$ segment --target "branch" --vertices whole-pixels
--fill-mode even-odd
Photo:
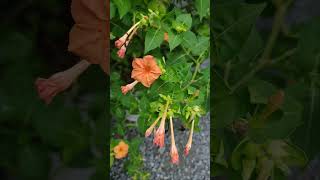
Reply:
[[[288,7],[289,3],[279,6],[276,12],[272,29],[271,33],[269,37],[264,51],[256,67],[254,68],[239,81],[232,87],[231,88],[231,95],[236,90],[243,84],[247,82],[249,80],[260,70],[267,64],[270,63],[270,58],[273,48],[278,37],[279,33],[281,30],[281,26],[283,22],[286,11]]]

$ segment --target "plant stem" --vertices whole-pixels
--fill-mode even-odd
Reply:
[[[205,51],[201,53],[199,57],[195,60],[196,65],[195,70],[193,74],[192,78],[188,84],[183,88],[182,87],[182,91],[186,89],[188,87],[194,82],[195,82],[195,79],[197,74],[200,69],[201,63],[202,63],[202,59],[201,59],[203,55],[206,51]]]
[[[316,58],[316,60],[313,71],[311,73],[311,82],[310,91],[311,95],[309,116],[307,124],[307,133],[305,143],[306,141],[306,146],[307,150],[309,150],[312,126],[312,120],[314,119],[315,105],[315,101],[317,94],[317,89],[316,84],[317,78],[316,78],[318,74],[318,69],[320,58],[320,53]]]
[[[195,62],[197,61],[191,54],[190,56],[190,51],[188,51],[182,46],[181,46],[185,53]]]
[[[271,64],[275,64],[287,58],[288,57],[289,57],[295,53],[297,49],[298,48],[294,48],[292,49],[291,49],[287,51],[280,56],[276,58],[275,58],[269,63]]]
[[[256,67],[254,68],[232,87],[231,88],[231,94],[243,84],[247,82],[249,80],[261,69],[267,64],[270,62],[270,58],[273,48],[278,37],[279,33],[281,29],[281,26],[283,22],[286,11],[289,4],[289,3],[281,6],[277,9],[274,20],[272,30],[267,42],[266,46],[262,55]]]

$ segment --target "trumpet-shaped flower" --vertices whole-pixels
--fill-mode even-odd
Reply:
[[[38,94],[40,98],[40,99],[44,100],[46,104],[50,104],[54,96],[70,87],[72,83],[76,80],[78,76],[88,68],[90,64],[87,61],[83,60],[69,69],[65,71],[56,73],[49,78],[47,79],[41,78],[37,78],[35,82],[35,85],[37,89]]]
[[[164,112],[163,113],[159,128],[157,129],[153,142],[155,145],[160,147],[160,148],[164,147],[165,131],[165,121],[167,116],[169,104],[169,102],[167,102],[165,108]]]
[[[145,133],[145,137],[146,137],[150,136],[154,128],[160,119],[162,117],[159,116],[148,129],[147,129]]]
[[[122,46],[117,52],[118,57],[122,59],[125,57],[126,50],[126,46]]]
[[[129,91],[133,89],[133,88],[138,82],[139,81],[135,81],[131,83],[124,86],[121,86],[121,90],[124,95],[128,93]]]
[[[165,120],[166,118],[164,117],[163,116],[159,127],[156,132],[153,142],[155,145],[160,147],[160,148],[164,147],[165,133]]]
[[[170,150],[171,162],[174,164],[178,164],[179,162],[179,156],[176,146],[174,136],[174,129],[173,127],[172,116],[170,116],[170,121],[171,137],[171,152]]]
[[[194,121],[196,120],[192,120],[192,124],[189,136],[188,141],[185,147],[184,152],[185,156],[187,156],[188,155],[191,148],[192,143],[192,139],[194,127]]]
[[[116,41],[115,40],[115,44],[116,48],[120,49],[126,42],[128,38],[128,33],[125,33],[123,36]]]
[[[115,47],[119,49],[117,53],[118,57],[120,58],[124,58],[126,52],[126,48],[129,44],[134,35],[134,33],[135,35],[138,28],[138,25],[141,23],[139,22],[135,24],[123,35],[123,36],[116,41],[115,42]]]

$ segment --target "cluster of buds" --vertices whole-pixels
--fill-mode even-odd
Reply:
[[[172,109],[169,108],[169,106],[172,102],[171,96],[167,96],[159,95],[166,100],[166,104],[165,105],[161,105],[160,110],[159,116],[158,117],[145,132],[145,138],[149,137],[154,131],[154,139],[153,141],[154,145],[160,148],[164,147],[165,143],[165,122],[168,117],[170,122],[171,143],[171,147],[170,151],[171,161],[172,164],[178,164],[179,162],[179,155],[178,150],[176,146],[174,135],[173,118],[174,113],[176,113],[176,111]],[[188,116],[189,120],[189,123],[191,123],[191,127],[188,140],[184,150],[184,155],[186,156],[188,155],[192,145],[193,131],[194,131],[195,117],[200,115],[200,107],[196,106],[190,110],[192,116]],[[156,127],[160,119],[161,119],[160,124],[158,129],[156,129]]]
[[[170,121],[171,139],[171,149],[170,151],[171,161],[174,165],[179,163],[179,156],[174,137],[173,118],[174,111],[170,109],[169,110],[169,106],[172,102],[172,100],[169,96],[167,97],[162,95],[160,96],[166,99],[166,103],[165,106],[161,105],[159,116],[146,131],[145,133],[145,137],[149,137],[154,130],[155,133],[153,142],[155,146],[162,148],[164,147],[165,143],[165,122],[166,120],[168,116]],[[161,121],[158,129],[155,128],[157,124],[160,119],[161,119]]]
[[[119,49],[117,53],[118,57],[120,58],[124,58],[125,56],[126,51],[127,47],[135,34],[136,34],[139,27],[139,24],[142,22],[140,21],[135,24],[121,37],[116,41],[115,42],[115,47]]]

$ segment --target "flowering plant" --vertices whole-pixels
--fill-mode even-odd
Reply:
[[[129,164],[138,164],[131,161],[142,161],[141,159],[130,157],[131,146],[130,141],[141,140],[140,136],[133,138],[125,134],[132,128],[138,130],[139,134],[148,138],[154,134],[154,145],[161,148],[166,146],[164,142],[166,125],[170,125],[171,147],[170,151],[171,163],[179,164],[179,153],[184,151],[186,156],[191,150],[193,132],[199,131],[199,125],[200,117],[208,111],[209,83],[209,68],[208,64],[209,50],[209,28],[208,24],[209,6],[209,1],[199,0],[185,4],[176,4],[166,0],[158,1],[153,0],[149,1],[111,1],[111,36],[113,47],[111,45],[111,90],[110,94],[111,102],[111,112],[114,119],[114,130],[112,134],[112,140],[125,139],[129,142]],[[181,150],[176,147],[174,135],[174,121],[181,121],[184,127],[190,130],[190,136],[186,138],[186,145],[185,150]],[[133,177],[142,178],[143,174],[129,173],[140,171],[138,166],[129,166],[128,173]],[[131,119],[136,115],[137,119]]]
[[[319,109],[319,83],[319,58],[319,46],[314,37],[320,32],[319,19],[310,20],[306,22],[288,25],[286,21],[289,9],[293,6],[294,1],[288,0],[275,0],[262,3],[245,3],[238,1],[217,1],[213,4],[212,25],[213,43],[212,50],[213,64],[212,68],[214,93],[212,97],[213,105],[213,121],[211,129],[217,133],[212,134],[211,142],[212,154],[212,175],[216,177],[222,176],[228,179],[242,180],[257,179],[311,179],[315,177],[310,170],[314,168],[312,164],[305,170],[306,174],[297,176],[299,170],[305,168],[308,162],[308,158],[313,159],[319,151],[319,142],[316,138],[318,133],[319,124],[317,120],[320,114],[313,110]],[[273,18],[273,25],[267,28],[263,25]]]

